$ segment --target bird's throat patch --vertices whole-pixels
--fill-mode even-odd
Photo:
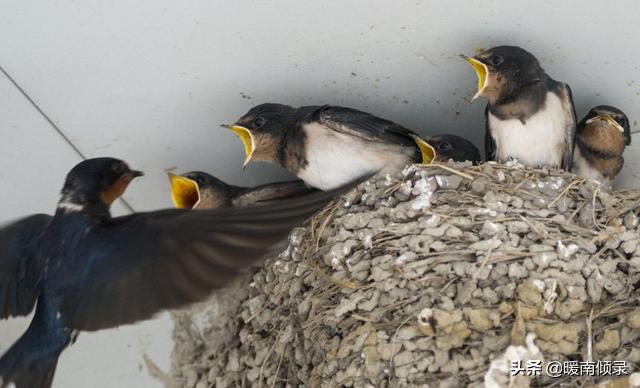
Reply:
[[[199,203],[200,199],[200,194],[198,186],[196,182],[188,178],[172,174],[169,174],[171,195],[172,202],[177,209],[191,209]]]
[[[103,191],[100,195],[102,201],[109,206],[126,191],[127,188],[133,178],[130,176],[123,176],[114,183],[107,190]]]

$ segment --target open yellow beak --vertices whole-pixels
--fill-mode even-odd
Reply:
[[[250,163],[255,149],[253,137],[250,131],[246,128],[241,126],[235,125],[222,125],[227,128],[236,134],[241,140],[244,146],[245,152],[246,157],[243,163],[243,170]]]
[[[419,138],[415,138],[415,141],[419,148],[421,152],[422,158],[422,164],[429,164],[433,162],[436,158],[436,152],[434,148],[424,140]]]
[[[585,124],[590,124],[597,121],[605,121],[617,128],[620,132],[624,133],[624,128],[610,115],[605,113],[592,118],[587,120]]]
[[[179,209],[192,209],[200,202],[200,194],[198,186],[196,182],[188,178],[174,174],[168,173],[170,182],[171,198],[175,207]]]
[[[473,97],[471,101],[473,101],[480,96],[488,84],[488,76],[489,72],[487,67],[485,64],[474,58],[463,55],[460,56],[467,61],[471,65],[475,71],[478,79],[478,85],[476,94]]]

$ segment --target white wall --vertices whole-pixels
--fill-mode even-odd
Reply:
[[[258,165],[241,174],[242,147],[235,137],[217,126],[233,121],[255,104],[270,101],[296,105],[334,103],[368,110],[425,133],[462,133],[480,145],[484,134],[483,102],[469,103],[476,81],[472,69],[457,56],[499,44],[519,44],[536,54],[549,74],[572,85],[579,117],[592,105],[606,103],[620,107],[629,115],[635,131],[640,114],[639,97],[636,2],[632,1],[424,1],[290,0],[268,1],[223,0],[171,1],[167,0],[109,1],[65,0],[50,2],[30,0],[0,0],[0,66],[85,156],[117,156],[148,173],[131,187],[125,198],[138,211],[170,206],[164,169],[176,167],[181,171],[203,169],[235,184],[253,184],[287,176],[277,167]],[[52,211],[65,172],[81,159],[54,128],[4,75],[0,75],[0,178],[3,182],[0,206],[0,221],[38,211]],[[96,334],[85,334],[62,357],[55,383],[57,387],[152,387],[160,385],[149,379],[140,354],[147,352],[165,371],[169,367],[170,320],[164,319]],[[625,186],[635,186],[640,159],[637,142],[626,154],[627,163],[622,179]],[[0,349],[9,345],[24,327],[24,321],[0,322]]]

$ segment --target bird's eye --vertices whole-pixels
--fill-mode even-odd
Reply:
[[[491,57],[490,61],[492,65],[497,66],[503,63],[504,60],[502,56],[498,55],[495,55]]]
[[[120,163],[112,163],[110,167],[110,169],[114,172],[118,172],[120,171],[122,167]]]
[[[261,128],[266,123],[266,119],[265,119],[262,117],[257,117],[254,121],[254,126],[257,130],[257,128]]]
[[[196,179],[194,179],[196,183],[200,186],[202,186],[204,183],[204,181],[202,177],[198,176],[196,177],[194,178]]]
[[[622,117],[617,120],[619,124],[623,127],[625,126],[625,119]]]
[[[442,142],[438,144],[438,149],[441,151],[448,151],[452,150],[453,147],[452,146],[449,142]]]

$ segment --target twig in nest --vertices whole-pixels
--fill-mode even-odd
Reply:
[[[592,203],[592,214],[593,222],[596,227],[600,229],[604,226],[598,222],[596,215],[596,203],[597,195],[600,190],[599,184],[593,192]]]
[[[270,348],[264,360],[261,365],[259,372],[258,384],[258,388],[262,388],[262,379],[264,368],[271,354],[275,348],[277,344],[282,333],[281,329],[278,333],[274,342]]]
[[[592,331],[593,311],[593,307],[592,309],[591,307],[589,316],[587,319],[587,361],[592,363],[593,359],[593,335]]]
[[[274,374],[274,380],[271,386],[271,388],[274,388],[276,384],[278,381],[278,374],[284,357],[284,353],[283,351],[280,355],[275,373]]]
[[[477,279],[477,277],[489,260],[490,260],[492,252],[493,252],[493,248],[490,248],[487,252],[485,257],[478,268],[473,274],[472,278],[475,279]]]
[[[581,184],[585,182],[585,178],[581,178],[573,180],[569,185],[567,185],[563,190],[547,207],[547,208],[551,208],[559,200],[565,195],[567,194],[572,187],[578,184]]]
[[[315,265],[310,263],[308,260],[303,263],[316,274],[316,275],[325,280],[343,288],[354,289],[361,287],[361,285],[357,283],[349,281],[345,281],[333,278],[322,271],[319,267]]]
[[[251,316],[247,319],[246,323],[248,323],[250,322],[258,315],[268,307],[269,307],[269,303],[267,301],[263,306],[262,305],[258,311],[257,311]]]
[[[468,180],[473,180],[474,178],[470,175],[457,170],[447,165],[438,163],[432,163],[424,166],[429,167],[437,167],[462,177]]]
[[[391,353],[389,364],[389,371],[390,369],[389,378],[389,382],[390,384],[394,375],[394,364],[393,364],[395,356],[395,348],[397,336],[401,328],[410,320],[416,317],[420,313],[417,311],[412,314],[402,321],[395,331],[391,343]]]
[[[321,223],[319,228],[314,228],[312,233],[317,234],[315,244],[315,251],[319,250],[320,239],[329,223],[333,220],[333,216],[339,205],[337,201],[336,203],[327,208],[318,216],[324,216]]]

